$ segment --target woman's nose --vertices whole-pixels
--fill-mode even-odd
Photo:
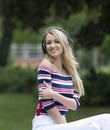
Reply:
[[[55,43],[53,41],[51,44],[51,47],[55,47]]]

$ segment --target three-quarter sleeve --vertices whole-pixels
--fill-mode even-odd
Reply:
[[[52,86],[51,79],[51,72],[52,70],[50,68],[46,67],[39,67],[38,70],[37,74],[38,84],[38,89],[43,88],[41,89],[45,89],[45,83],[44,85],[43,81],[47,82],[50,87]],[[42,106],[45,111],[46,111],[54,107],[55,105],[55,103],[53,99],[46,99],[44,100],[43,98],[42,102]]]
[[[73,96],[74,100],[75,100],[77,105],[76,110],[78,110],[80,106],[80,97],[78,92],[74,89]]]

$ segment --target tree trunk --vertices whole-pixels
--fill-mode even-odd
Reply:
[[[5,16],[2,21],[2,28],[3,28],[1,41],[0,44],[0,66],[6,66],[7,64],[9,51],[12,38],[12,35],[14,27],[11,21],[11,18],[7,16]]]
[[[93,68],[96,69],[99,67],[99,63],[98,59],[99,57],[99,53],[97,47],[94,47],[92,50],[92,58],[93,56],[92,62]]]

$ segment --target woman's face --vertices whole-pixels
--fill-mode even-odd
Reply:
[[[48,55],[49,55],[54,58],[56,58],[60,56],[61,56],[62,52],[63,54],[63,49],[61,44],[55,36],[49,33],[48,33],[45,39],[46,43],[46,48]]]

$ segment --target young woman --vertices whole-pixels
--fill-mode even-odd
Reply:
[[[76,111],[80,106],[80,104],[79,100],[82,95],[84,95],[84,89],[82,81],[77,71],[78,64],[73,54],[71,46],[72,41],[69,35],[62,29],[58,27],[52,27],[48,29],[44,35],[42,42],[42,47],[44,54],[45,52],[45,57],[42,61],[38,69],[37,75],[38,81],[39,102],[38,104],[37,111],[33,120],[33,125],[32,130],[62,130],[60,129],[67,130],[83,130],[81,129],[88,130],[109,130],[110,128],[110,115],[108,114],[99,115],[80,120],[69,123],[67,123],[66,118],[66,116],[65,116],[69,109]]]

